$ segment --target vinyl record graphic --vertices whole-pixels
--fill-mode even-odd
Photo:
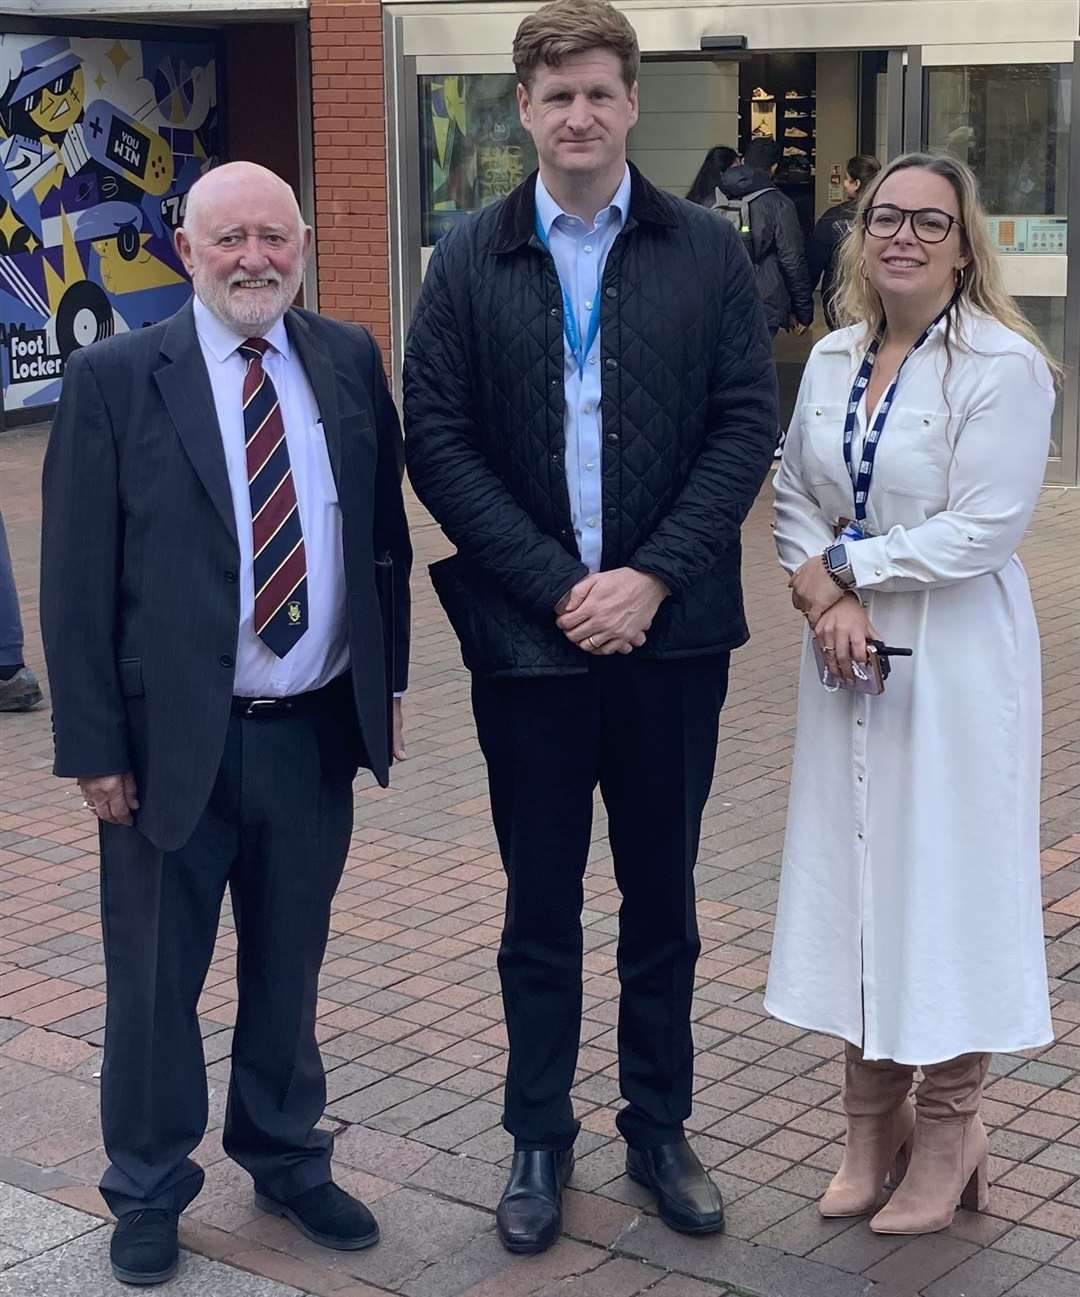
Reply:
[[[112,308],[103,290],[91,281],[81,281],[69,287],[60,302],[56,315],[56,335],[59,352],[65,361],[73,351],[110,336],[114,333]]]

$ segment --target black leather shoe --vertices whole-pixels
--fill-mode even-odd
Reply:
[[[496,1220],[499,1237],[507,1251],[518,1254],[532,1254],[544,1251],[557,1240],[561,1232],[562,1191],[572,1173],[574,1162],[573,1149],[519,1151],[514,1153],[510,1177],[497,1208]]]
[[[110,1242],[110,1259],[114,1275],[121,1282],[133,1285],[152,1285],[162,1283],[172,1278],[178,1269],[177,1212],[150,1208],[127,1213],[119,1217]]]
[[[657,1194],[660,1215],[666,1224],[677,1231],[693,1234],[705,1234],[722,1231],[724,1224],[724,1209],[720,1192],[685,1139],[647,1150],[628,1149],[626,1170],[631,1179]]]
[[[283,1202],[256,1192],[255,1203],[262,1211],[286,1217],[310,1240],[324,1247],[339,1250],[361,1250],[374,1245],[379,1239],[379,1228],[372,1214],[365,1205],[329,1180]]]

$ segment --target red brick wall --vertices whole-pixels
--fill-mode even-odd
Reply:
[[[381,15],[379,0],[311,0],[310,12],[316,212],[320,311],[338,318],[362,323],[370,327],[389,356],[390,336],[388,223]]]

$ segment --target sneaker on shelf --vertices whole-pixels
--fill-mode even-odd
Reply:
[[[786,129],[787,136],[791,138],[809,138],[809,133],[805,130],[796,127]]]
[[[804,120],[808,119],[810,114],[804,111],[798,111],[786,110],[784,115],[786,121]]]
[[[750,97],[754,100],[772,100],[775,96],[770,95],[765,89],[759,86],[753,89]]]
[[[788,146],[783,151],[783,156],[788,157],[795,157],[807,159],[807,154],[805,149],[795,146]]]
[[[784,98],[788,100],[799,99],[803,99],[807,97],[803,92],[795,89],[790,89],[786,91]]]
[[[752,134],[752,138],[757,139],[775,139],[774,133],[764,122],[753,128]]]

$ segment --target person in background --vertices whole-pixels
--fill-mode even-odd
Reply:
[[[807,243],[807,257],[811,288],[816,289],[820,283],[824,316],[829,329],[835,331],[839,326],[835,312],[836,274],[840,245],[854,223],[859,197],[881,169],[879,161],[871,155],[860,154],[852,156],[847,162],[842,183],[844,198],[842,202],[829,208],[818,221]]]
[[[840,311],[852,326],[825,336],[810,357],[776,481],[775,538],[797,607],[806,617],[789,813],[765,1009],[783,1021],[844,1039],[847,1137],[843,1161],[819,1206],[826,1218],[874,1214],[870,1229],[882,1234],[921,1234],[948,1228],[958,1203],[983,1210],[987,1203],[988,1145],[978,1109],[991,1054],[1039,1048],[1052,1040],[1040,894],[1040,643],[1027,577],[1015,552],[1040,497],[1056,393],[1045,346],[1005,290],[972,171],[951,157],[914,154],[896,159],[870,183],[841,256]],[[853,663],[866,665],[870,639],[914,651],[897,662],[880,696],[825,686],[832,678],[853,683]],[[886,1203],[884,1179],[903,1149],[909,1156],[905,1175]],[[922,1071],[913,1108],[908,1097],[916,1067]],[[818,673],[813,637],[828,672]]]
[[[23,660],[23,630],[11,559],[2,514],[0,514],[0,712],[19,712],[31,710],[42,701],[42,695],[36,676]]]
[[[801,336],[813,321],[813,299],[805,253],[804,240],[795,206],[773,183],[780,159],[778,144],[770,139],[750,142],[743,163],[731,166],[721,175],[719,187],[728,198],[736,201],[750,194],[759,193],[750,205],[751,257],[755,270],[755,281],[764,306],[767,325],[772,337],[782,328]]]
[[[715,201],[721,177],[729,168],[737,163],[738,157],[737,151],[727,146],[715,146],[708,151],[696,176],[686,195],[688,200],[706,207],[711,207]]]
[[[540,168],[508,197],[469,217],[436,244],[404,352],[406,455],[412,486],[458,551],[431,567],[433,583],[461,643],[481,748],[487,763],[492,814],[508,885],[499,966],[509,1043],[503,1124],[515,1140],[510,1177],[495,1214],[499,1237],[510,1252],[539,1252],[556,1242],[578,1129],[571,1101],[582,1022],[583,890],[597,785],[605,801],[615,876],[620,890],[618,1055],[627,1174],[655,1194],[662,1219],[674,1229],[703,1235],[723,1228],[721,1195],[686,1138],[695,1078],[691,1014],[698,939],[694,880],[702,817],[711,784],[731,650],[747,640],[740,585],[740,528],[766,474],[778,419],[775,379],[762,309],[736,229],[698,206],[657,189],[626,159],[626,138],[638,117],[639,42],[626,16],[602,0],[557,0],[523,19],[514,44],[520,117],[535,141]]]

